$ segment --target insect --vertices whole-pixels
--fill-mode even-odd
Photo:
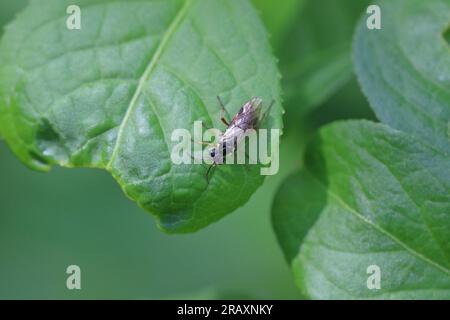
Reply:
[[[244,133],[250,129],[257,129],[262,123],[274,104],[274,100],[273,99],[266,112],[261,113],[262,107],[262,99],[258,97],[253,97],[241,107],[237,114],[236,114],[230,122],[225,117],[226,110],[221,98],[217,96],[221,109],[221,120],[227,127],[216,144],[209,149],[209,154],[213,161],[213,162],[206,171],[206,179],[209,184],[209,176],[211,169],[223,163],[227,155],[235,152],[239,144],[245,137]]]

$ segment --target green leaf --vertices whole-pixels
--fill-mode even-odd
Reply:
[[[120,184],[126,194],[142,207],[156,216],[161,227],[168,232],[190,232],[210,224],[245,203],[263,181],[258,169],[247,170],[242,166],[219,166],[208,185],[205,178],[206,165],[173,165],[170,158],[172,130],[180,128],[191,130],[194,120],[204,120],[207,124],[220,128],[220,109],[215,96],[221,96],[230,114],[235,114],[244,102],[253,96],[260,96],[267,104],[273,97],[277,102],[268,119],[268,127],[282,128],[278,71],[268,43],[265,29],[249,1],[167,0],[128,1],[122,0],[85,1],[38,0],[31,3],[6,30],[0,49],[0,130],[12,150],[27,166],[47,171],[54,163],[66,167],[94,167],[108,170]],[[66,25],[66,7],[70,4],[80,5],[82,30],[67,30]]]
[[[296,276],[297,283],[304,293],[311,298],[332,299],[371,298],[406,299],[450,299],[450,200],[450,176],[449,157],[430,146],[418,141],[406,134],[383,125],[365,121],[348,121],[334,123],[323,128],[309,146],[304,170],[288,179],[278,193],[273,206],[273,222],[277,235]],[[369,290],[367,286],[367,268],[372,265],[379,266],[381,273],[381,290]]]
[[[15,13],[26,6],[27,0],[4,0],[0,2],[0,35],[4,34],[3,33],[3,26],[13,18]]]
[[[339,1],[331,0],[324,0],[318,1],[308,0],[305,4],[299,7],[294,24],[281,36],[281,40],[275,39],[274,43],[282,43],[275,49],[280,61],[280,67],[283,78],[283,87],[285,95],[286,107],[289,112],[300,115],[310,111],[324,102],[350,80],[352,76],[351,49],[351,41],[355,25],[359,17],[369,2],[365,0],[343,0]],[[277,2],[272,1],[273,6],[278,6]]]
[[[379,2],[382,15],[382,30],[368,30],[364,18],[361,22],[355,35],[354,52],[355,67],[361,85],[379,119],[393,127],[411,134],[450,155],[450,144],[448,132],[450,116],[450,65],[449,44],[445,37],[445,33],[448,29],[450,12],[450,2],[445,0],[426,1],[416,0],[392,0]]]

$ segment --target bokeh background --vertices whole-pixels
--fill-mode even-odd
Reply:
[[[351,73],[348,79],[342,80],[339,89],[332,91],[327,99],[317,101],[308,113],[300,112],[302,98],[286,99],[287,119],[285,133],[282,140],[280,173],[273,177],[268,177],[264,185],[256,192],[248,203],[220,221],[194,234],[182,235],[166,235],[158,229],[152,216],[140,209],[123,194],[118,185],[108,173],[92,169],[70,169],[54,168],[50,173],[40,173],[29,170],[14,157],[4,142],[0,140],[0,299],[136,299],[201,298],[302,299],[294,284],[293,277],[278,245],[271,225],[270,212],[272,199],[279,185],[287,175],[300,167],[304,143],[319,126],[336,119],[359,118],[374,118]],[[319,31],[312,39],[306,40],[296,21],[310,15],[305,13],[314,8],[312,3],[323,1],[288,0],[295,5],[296,11],[285,10],[286,18],[296,32],[288,32],[291,45],[307,51],[323,42],[328,45]],[[290,26],[279,22],[280,15],[265,14],[273,11],[266,0],[255,0],[269,29],[276,34]],[[0,24],[2,28],[26,4],[26,0],[0,0]],[[65,269],[72,264],[80,265],[82,274],[82,290],[67,290]],[[283,59],[283,38],[271,37],[275,53]],[[348,22],[343,33],[350,38],[356,14],[343,19]],[[325,5],[318,11],[332,16],[333,8],[327,13]],[[281,60],[280,65],[281,71],[286,60]]]

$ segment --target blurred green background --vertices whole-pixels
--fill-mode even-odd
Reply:
[[[276,242],[270,223],[269,211],[273,194],[281,179],[281,175],[270,178],[245,206],[218,222],[194,234],[184,235],[166,235],[157,229],[153,218],[124,196],[118,185],[108,173],[91,169],[67,169],[55,168],[48,174],[34,172],[24,167],[10,152],[2,141],[0,145],[0,298],[154,298],[201,297],[210,298],[233,297],[264,298],[299,298],[289,269]],[[71,264],[79,265],[82,272],[82,290],[66,290],[66,267]]]
[[[269,178],[245,206],[216,223],[194,234],[184,235],[166,235],[157,228],[154,219],[125,197],[118,185],[108,173],[99,170],[55,168],[47,174],[30,171],[13,156],[4,142],[0,141],[0,299],[78,299],[114,299],[215,298],[294,299],[302,298],[294,284],[293,277],[278,245],[270,221],[271,201],[278,186],[286,176],[300,166],[303,146],[313,131],[320,125],[341,118],[374,118],[352,75],[350,79],[328,98],[306,115],[291,110],[296,109],[295,100],[285,103],[289,119],[282,142],[280,174]],[[17,11],[26,4],[26,0],[0,0],[0,27],[11,20]],[[72,264],[80,265],[82,274],[82,290],[66,290],[66,267]],[[273,32],[286,32],[289,26],[272,19],[263,10],[273,11],[267,1],[254,0],[261,9],[264,21]],[[275,52],[281,52],[283,36],[271,38]],[[285,8],[280,8],[291,17],[284,19],[295,26],[296,14]],[[300,14],[305,1],[289,0]]]

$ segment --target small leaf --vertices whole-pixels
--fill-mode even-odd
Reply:
[[[299,286],[308,297],[323,299],[358,299],[362,298],[415,299],[450,299],[450,200],[450,176],[449,157],[401,132],[367,121],[349,121],[336,123],[323,128],[309,146],[304,170],[288,179],[277,194],[273,208],[273,222],[278,238],[293,269]],[[377,265],[381,271],[381,290],[370,290],[367,286],[367,267]]]
[[[367,30],[365,18],[360,23],[355,36],[354,51],[355,68],[361,85],[379,119],[392,127],[409,133],[434,146],[446,154],[450,154],[450,142],[448,134],[448,125],[450,118],[450,47],[444,36],[449,24],[450,2],[445,0],[424,1],[418,0],[392,0],[379,2],[382,15],[382,30]]]
[[[201,120],[220,129],[220,109],[215,96],[221,96],[230,114],[235,114],[244,102],[255,96],[263,98],[267,105],[273,97],[277,102],[269,118],[268,127],[282,128],[278,71],[267,40],[265,29],[249,1],[167,0],[128,1],[122,0],[83,1],[41,0],[32,2],[6,30],[0,49],[0,130],[10,147],[21,160],[32,168],[46,170],[55,164],[67,167],[94,167],[108,170],[120,184],[127,195],[148,211],[156,215],[162,229],[171,232],[190,232],[205,226],[244,204],[264,180],[256,168],[250,171],[241,166],[221,166],[215,171],[209,186],[205,180],[206,165],[173,165],[170,156],[172,145],[170,132],[181,127],[191,131],[194,120]],[[81,12],[81,30],[67,30],[66,25],[68,4],[80,6]]]
[[[324,0],[318,1],[312,0],[298,1],[289,1],[280,8],[285,8],[290,4],[291,9],[285,25],[281,25],[272,23],[268,24],[269,32],[273,33],[272,41],[276,53],[280,60],[280,67],[283,78],[283,86],[287,109],[292,114],[300,115],[310,111],[324,102],[350,80],[352,76],[351,49],[351,41],[355,25],[359,17],[369,2],[365,0],[339,0]],[[272,15],[277,16],[286,11],[279,8],[279,3],[275,1],[270,1],[272,10],[267,9],[270,5],[261,0],[256,2],[262,9],[264,21],[273,21]]]

